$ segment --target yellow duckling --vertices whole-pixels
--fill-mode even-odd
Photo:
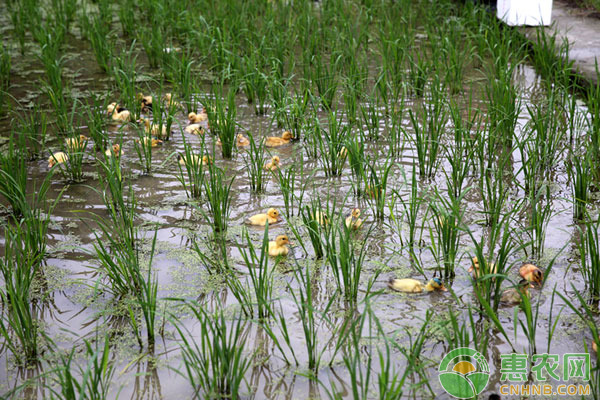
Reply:
[[[274,208],[270,208],[266,213],[257,214],[247,219],[245,223],[256,226],[265,226],[268,220],[269,225],[276,223],[281,221],[278,210]]]
[[[275,257],[278,256],[286,256],[289,252],[289,248],[285,245],[287,244],[291,245],[287,236],[288,235],[281,235],[277,236],[275,241],[270,241],[268,245],[268,254]]]
[[[192,123],[198,123],[206,121],[208,118],[208,116],[205,108],[204,108],[201,113],[198,113],[192,112],[188,114],[188,118],[191,124]]]
[[[435,290],[447,291],[442,281],[438,278],[432,278],[427,284],[423,284],[421,281],[414,279],[398,279],[390,278],[388,282],[388,287],[393,290],[403,292],[416,293],[427,292],[431,292]]]
[[[250,145],[250,143],[249,139],[248,139],[241,134],[238,134],[237,137],[236,143],[238,147],[244,147]]]
[[[148,137],[144,137],[142,140],[138,139],[136,139],[136,142],[141,144],[142,142],[144,146],[157,147],[163,144],[163,141],[155,138]]]
[[[190,134],[203,135],[205,132],[204,128],[199,123],[196,123],[186,126],[184,129],[185,132]]]
[[[151,96],[146,96],[142,93],[141,92],[136,95],[136,98],[139,102],[140,100],[142,111],[152,110],[153,97]]]
[[[105,150],[105,154],[107,157],[111,157],[113,156],[117,158],[119,158],[122,154],[123,156],[123,152],[121,149],[120,144],[115,144]]]
[[[107,106],[107,114],[110,115],[113,121],[127,122],[131,120],[131,115],[129,111],[124,108],[119,106],[118,104],[113,102]]]
[[[286,144],[290,142],[293,138],[293,136],[291,132],[287,131],[284,131],[281,137],[268,137],[264,138],[266,147],[278,147]]]
[[[324,227],[328,225],[329,221],[329,219],[327,215],[317,210],[312,216],[314,220],[318,222],[320,225]]]
[[[163,101],[166,103],[169,108],[175,108],[179,109],[181,108],[181,104],[177,101],[175,100],[173,95],[170,93],[166,93],[163,97]]]
[[[198,165],[200,158],[199,156],[194,154],[190,154],[189,165],[194,166],[194,165]],[[188,160],[186,160],[186,157],[179,154],[178,157],[178,161],[181,166],[185,166],[188,164]],[[209,156],[205,155],[203,156],[202,157],[202,165],[207,165],[211,163],[211,160]]]
[[[274,156],[270,159],[272,160],[268,162],[264,165],[264,170],[271,171],[276,171],[280,166],[280,160],[279,156]]]
[[[364,220],[360,219],[361,211],[359,208],[354,208],[349,216],[345,219],[345,223],[347,228],[357,230],[362,226],[363,221]]]
[[[500,302],[506,305],[513,305],[521,303],[522,299],[522,295],[529,297],[528,288],[533,287],[526,279],[522,279],[518,284],[518,288],[514,288],[508,289],[501,293]]]
[[[481,272],[480,269],[480,265],[478,260],[477,257],[473,257],[472,260],[472,264],[468,271],[470,273],[472,273],[473,279],[477,279],[483,276],[482,270]],[[489,271],[490,274],[494,274],[497,273],[497,267],[495,263],[488,263],[488,267]]]
[[[56,152],[51,155],[48,160],[48,168],[52,168],[53,166],[58,164],[62,164],[67,161],[68,161],[68,156],[66,153],[62,152]]]
[[[543,282],[543,272],[536,266],[532,264],[526,263],[519,268],[519,273],[522,278],[530,282],[534,282],[540,284]]]
[[[89,138],[84,135],[80,135],[79,137],[68,138],[64,141],[66,142],[66,147],[69,152],[79,152],[83,151],[86,146],[88,141],[89,141]]]
[[[150,135],[158,137],[160,139],[166,138],[168,135],[167,126],[165,125],[156,125],[151,123],[149,119],[145,118],[138,119],[138,123],[143,123],[145,128],[145,132]]]

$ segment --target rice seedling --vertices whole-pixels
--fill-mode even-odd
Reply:
[[[235,89],[231,88],[228,89],[226,101],[221,98],[223,90],[222,86],[212,88],[214,97],[210,98],[206,97],[203,102],[207,109],[209,125],[211,132],[219,138],[221,143],[221,150],[223,158],[232,158],[236,142],[236,134],[238,125],[236,121]]]
[[[26,141],[26,146],[21,148],[26,151],[30,160],[35,160],[43,157],[43,153],[46,148],[46,143],[48,135],[48,127],[47,114],[43,112],[41,108],[38,104],[34,104],[31,110],[28,110],[21,115],[18,116],[18,122],[16,128],[18,134],[23,136]]]
[[[312,55],[305,63],[305,77],[310,75],[310,81],[316,88],[323,107],[327,110],[332,110],[333,105],[339,82],[337,78],[340,61],[340,56],[332,55],[330,60],[325,60],[321,53],[317,53]],[[307,75],[307,70],[309,71]]]
[[[305,115],[309,105],[312,103],[312,93],[308,90],[304,90],[299,93],[296,92],[294,95],[287,98],[286,112],[283,115],[285,128],[291,132],[296,140],[300,140],[304,125]]]
[[[303,222],[308,232],[310,243],[311,241],[316,258],[319,259],[323,257],[325,253],[324,237],[332,226],[332,214],[328,204],[327,203],[324,209],[319,197],[311,199],[310,205],[306,205],[302,208],[300,208],[300,213]],[[302,240],[299,239],[301,245],[304,247]]]
[[[103,151],[108,147],[109,139],[106,130],[107,132],[108,121],[106,117],[106,111],[110,98],[108,95],[103,100],[94,93],[91,93],[85,107],[88,126],[87,125],[89,137],[92,139],[94,146],[94,151],[97,152]]]
[[[489,332],[486,327],[475,321],[472,306],[468,305],[466,318],[464,317],[459,320],[460,312],[455,312],[452,306],[448,306],[448,314],[449,318],[446,322],[446,324],[442,329],[443,334],[448,344],[449,348],[471,347],[483,354],[487,353],[490,337]]]
[[[10,17],[13,28],[13,34],[18,42],[21,55],[25,55],[25,40],[28,27],[27,26],[27,22],[28,18],[26,17],[25,8],[23,5],[19,4],[9,8]]]
[[[248,132],[248,136],[250,143],[244,159],[247,169],[251,191],[258,193],[264,192],[267,182],[266,178],[267,178],[269,171],[265,170],[264,166],[265,160],[265,141],[256,142],[253,135]]]
[[[77,0],[51,0],[52,7],[50,9],[53,13],[53,22],[56,26],[60,26],[64,29],[65,33],[68,32],[76,11],[77,4]]]
[[[468,35],[466,35],[461,26],[457,20],[449,20],[440,38],[441,44],[441,53],[443,58],[448,61],[446,63],[444,80],[451,93],[455,94],[461,92],[466,66],[473,57],[474,48],[471,43]]]
[[[581,231],[581,239],[578,245],[581,264],[580,270],[589,292],[592,299],[597,300],[600,296],[600,253],[599,244],[600,237],[598,233],[598,229],[600,224],[599,220],[594,221],[588,216],[584,222],[584,228],[579,228]]]
[[[181,183],[185,190],[188,198],[199,199],[202,197],[202,190],[204,185],[206,168],[204,167],[211,161],[206,154],[205,156],[205,140],[203,135],[198,152],[194,152],[191,145],[187,141],[184,133],[182,131],[182,138],[184,146],[184,153],[180,157],[178,164],[179,173],[177,178]],[[204,162],[204,157],[207,157],[207,163]]]
[[[367,136],[368,140],[373,141],[378,141],[380,133],[380,129],[379,124],[381,117],[380,117],[378,100],[372,97],[367,99],[366,105],[362,105],[359,107],[360,109],[361,120],[363,127],[366,127]]]
[[[339,176],[342,172],[347,156],[347,150],[344,152],[344,144],[349,134],[349,126],[344,124],[343,120],[337,111],[329,113],[328,130],[323,129],[318,121],[312,134],[313,134],[317,141],[326,176]]]
[[[491,165],[486,167],[483,163],[485,162],[483,158],[479,157],[481,175],[479,181],[479,189],[482,197],[483,209],[486,224],[489,226],[496,226],[500,221],[503,209],[508,199],[509,192],[508,192],[504,178],[504,173],[510,161],[510,154],[500,153],[498,157],[497,165]],[[477,140],[486,140],[481,138]]]
[[[537,193],[531,193],[529,196],[527,205],[530,212],[530,224],[529,228],[531,252],[532,255],[541,258],[544,253],[546,234],[549,221],[552,215],[552,204],[550,200],[550,188],[546,185],[541,188]]]
[[[583,221],[586,214],[586,206],[588,203],[590,196],[590,186],[592,182],[592,170],[590,157],[587,153],[583,158],[575,155],[571,156],[567,170],[571,184],[571,189],[573,197],[573,218],[576,220]]]
[[[153,28],[145,28],[140,30],[137,36],[141,44],[148,59],[149,64],[151,68],[158,68],[162,59],[164,51],[163,45],[166,41],[160,22]]]
[[[123,33],[130,38],[132,38],[135,36],[136,22],[136,3],[132,0],[124,0],[119,3],[119,6],[117,12],[120,25]]]
[[[150,174],[152,167],[152,154],[153,140],[155,140],[150,134],[145,133],[144,129],[138,127],[136,130],[137,138],[134,142],[134,147],[139,160],[139,162],[142,167],[144,173]]]
[[[407,77],[412,92],[418,97],[422,97],[424,93],[425,88],[430,72],[431,67],[427,57],[420,53],[414,54],[409,53],[408,56],[409,69]]]
[[[9,87],[10,80],[11,60],[10,55],[1,42],[0,43],[0,115],[2,115],[4,111],[4,103],[5,93]]]
[[[289,99],[288,86],[289,84],[287,79],[273,72],[268,78],[269,85],[268,90],[273,112],[273,119],[277,122],[277,126],[281,128],[285,125],[286,120],[288,97]]]
[[[407,238],[403,239],[405,235],[402,232],[402,225],[392,212],[391,218],[397,228],[396,229],[402,241],[409,247],[409,251],[413,254],[416,247],[420,245],[421,241],[421,236],[417,237],[417,230],[419,221],[426,219],[426,215],[420,217],[420,210],[425,198],[419,194],[420,185],[418,184],[416,168],[413,164],[412,170],[410,187],[411,191],[408,201],[403,201],[401,195],[397,189],[392,190],[392,199],[399,199],[403,207],[403,218],[408,226],[408,231]]]
[[[226,232],[228,227],[228,221],[231,210],[231,189],[235,178],[227,179],[223,170],[213,164],[209,163],[208,168],[208,177],[204,179],[204,196],[207,203],[209,213],[204,215],[209,220],[215,237],[217,237]]]
[[[110,361],[110,340],[105,336],[103,344],[97,340],[94,347],[89,341],[85,340],[85,355],[87,359],[83,365],[76,366],[74,360],[76,352],[75,347],[67,356],[62,355],[60,359],[60,365],[53,373],[52,378],[58,388],[49,386],[49,391],[58,398],[66,400],[72,400],[84,398],[92,400],[106,400],[109,396],[112,378],[114,378],[115,368],[114,362]]]
[[[502,53],[495,58],[492,66],[488,68],[486,73],[490,84],[486,86],[485,92],[489,102],[488,115],[490,126],[490,138],[499,143],[509,144],[513,137],[517,124],[522,102],[512,81],[515,69],[518,63],[514,61],[508,62],[509,55]],[[509,52],[512,50],[498,50],[501,51]]]
[[[187,56],[181,58],[178,62],[179,69],[178,78],[175,83],[177,88],[177,92],[180,93],[182,100],[188,114],[192,112],[196,112],[200,106],[198,98],[196,94],[200,92],[200,88],[197,82],[193,77],[193,72],[194,60],[188,60]]]
[[[255,113],[258,115],[265,115],[267,108],[267,104],[269,93],[269,80],[267,76],[263,71],[265,66],[263,60],[259,59],[260,49],[256,49],[259,51],[253,51],[250,56],[245,57],[242,63],[244,70],[242,80],[245,92],[248,98],[248,102],[254,104]]]
[[[110,69],[110,62],[113,57],[114,45],[110,36],[110,32],[109,31],[110,25],[106,25],[102,19],[98,17],[91,22],[88,32],[90,43],[98,64],[103,71],[107,73]]]
[[[16,136],[13,132],[8,143],[7,148],[5,152],[0,152],[0,175],[3,177],[0,180],[0,193],[10,205],[14,216],[21,217],[28,209],[26,198],[27,194],[27,185],[28,175],[26,161],[26,157],[23,157],[22,151],[26,149],[26,145],[23,141],[23,136]]]
[[[137,54],[135,51],[136,42],[134,40],[130,47],[122,49],[120,55],[112,59],[114,62],[112,66],[111,75],[114,81],[115,88],[120,94],[120,99],[124,107],[130,111],[132,120],[137,120],[140,116],[142,104],[136,99],[137,91],[137,76],[136,66]]]
[[[387,202],[386,201],[388,190],[389,177],[393,166],[393,161],[388,157],[383,164],[375,165],[375,161],[368,160],[367,169],[367,175],[363,178],[366,183],[365,192],[364,192],[376,218],[381,221],[384,219],[386,206]]]
[[[548,32],[538,27],[536,30],[536,39],[532,42],[530,54],[533,63],[539,71],[541,75],[547,78],[545,82],[565,88],[569,87],[571,81],[575,78],[574,69],[574,59],[569,59],[570,43],[565,37],[559,44],[558,32]]]
[[[181,338],[181,350],[184,366],[184,372],[175,370],[190,382],[194,389],[193,398],[238,398],[242,393],[245,373],[250,366],[252,359],[244,356],[244,348],[246,323],[240,316],[234,315],[232,324],[228,324],[223,311],[218,311],[215,315],[211,315],[198,304],[185,303],[200,326],[200,338],[194,337],[183,324],[174,324]]]
[[[284,203],[284,214],[288,219],[294,215],[294,210],[301,210],[303,205],[304,195],[314,172],[305,179],[304,167],[304,163],[301,157],[297,165],[291,165],[283,171],[281,168],[277,169],[277,177]]]

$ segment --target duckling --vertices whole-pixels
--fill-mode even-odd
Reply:
[[[238,134],[237,137],[236,143],[238,147],[244,147],[250,145],[250,143],[249,139],[248,139],[241,134]]]
[[[291,132],[287,131],[284,131],[281,137],[267,137],[264,139],[266,147],[278,147],[286,144],[290,142],[293,138],[293,136]]]
[[[144,111],[152,110],[153,97],[151,96],[144,96],[144,94],[140,92],[136,95],[136,99],[141,102],[141,106],[143,112]]]
[[[327,215],[317,210],[318,211],[315,211],[314,215],[311,215],[315,221],[317,221],[320,225],[324,227],[328,225],[329,221],[329,219]]]
[[[118,104],[113,102],[107,106],[107,114],[110,115],[113,121],[127,122],[131,120],[131,115],[130,111],[124,108],[119,106]]]
[[[142,118],[137,121],[139,124],[143,123],[145,127],[145,132],[160,139],[167,138],[168,134],[167,127],[166,125],[156,125],[151,123],[149,119],[145,118]]]
[[[174,96],[170,93],[166,93],[163,97],[163,101],[166,103],[169,108],[173,108],[180,109],[182,108],[180,103],[174,99]]]
[[[115,144],[105,150],[105,154],[107,157],[111,157],[113,156],[117,158],[119,158],[122,154],[123,156],[123,152],[121,149],[120,144]]]
[[[265,215],[264,213],[253,215],[255,216],[249,217],[246,221],[246,223],[251,225],[258,226],[265,226],[268,220],[269,225],[276,223],[281,221],[278,210],[274,208],[270,208]]]
[[[146,146],[150,145],[150,147],[154,147],[153,148],[163,144],[163,141],[155,138],[149,137],[143,137],[143,140],[137,139],[136,140],[137,143],[142,143],[143,141],[144,146]]]
[[[361,226],[364,220],[360,219],[361,211],[359,208],[354,208],[351,213],[345,220],[345,224],[348,229],[351,229],[358,230]]]
[[[208,118],[208,116],[205,108],[203,108],[202,112],[198,114],[194,112],[189,113],[188,116],[190,123],[198,123],[206,121]]]
[[[530,282],[534,282],[540,284],[540,286],[543,281],[543,272],[536,266],[532,264],[526,263],[519,268],[519,272],[520,276]]]
[[[56,152],[51,155],[48,160],[48,168],[52,168],[53,166],[58,164],[62,164],[67,161],[68,161],[68,156],[66,153],[62,152]]]
[[[511,288],[504,291],[501,295],[500,302],[506,305],[515,305],[521,303],[522,299],[522,295],[529,297],[528,287],[529,288],[533,286],[526,279],[522,279],[519,283],[518,288]]]
[[[88,141],[89,141],[89,138],[84,135],[81,135],[78,137],[67,138],[65,141],[66,143],[66,147],[69,152],[79,152],[83,151],[86,146]]]
[[[429,292],[436,290],[447,291],[442,281],[438,278],[432,278],[427,284],[423,284],[421,281],[414,279],[398,279],[390,278],[388,282],[388,287],[393,290],[403,292],[416,293],[420,293],[424,291]]]
[[[275,241],[270,241],[268,245],[268,254],[271,256],[287,256],[289,250],[286,244],[291,245],[287,236],[288,235],[281,235],[277,236]]]
[[[200,159],[199,156],[194,154],[190,154],[190,165],[198,165]],[[178,157],[178,161],[181,166],[186,166],[187,162],[186,161],[186,157],[179,154]],[[207,165],[211,163],[211,160],[209,156],[205,155],[203,156],[202,157],[202,165]]]
[[[483,276],[482,272],[480,270],[480,265],[478,260],[477,257],[473,257],[472,260],[472,264],[468,271],[470,273],[472,273],[473,279],[477,279]],[[490,274],[494,274],[497,273],[497,267],[495,263],[488,263],[488,267],[489,271]]]
[[[270,159],[272,160],[268,162],[264,165],[264,170],[271,171],[276,171],[280,166],[280,160],[279,156],[274,156]]]
[[[204,128],[199,123],[196,123],[186,126],[184,129],[185,132],[190,134],[203,135],[205,132]]]
[[[342,147],[339,151],[337,155],[339,159],[343,158],[346,158],[348,154],[348,151],[346,147],[344,146],[342,146]]]

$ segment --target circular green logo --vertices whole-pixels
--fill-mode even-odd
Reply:
[[[460,399],[469,399],[481,393],[488,384],[490,376],[489,367],[487,362],[482,354],[470,348],[463,347],[455,349],[448,353],[442,360],[439,367],[439,379],[442,386],[450,395]]]

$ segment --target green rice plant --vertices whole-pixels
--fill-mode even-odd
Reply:
[[[215,238],[227,231],[229,217],[231,210],[231,189],[235,178],[227,179],[223,170],[213,164],[209,164],[208,169],[208,177],[204,181],[204,193],[209,214],[204,215],[209,219]]]
[[[574,60],[569,58],[570,46],[569,41],[564,37],[559,39],[558,32],[547,32],[547,30],[536,27],[536,38],[532,43],[530,51],[530,56],[534,64],[542,76],[546,78],[546,83],[550,88],[553,84],[563,88],[569,88],[571,80],[575,79],[574,64]]]
[[[197,111],[200,104],[196,94],[200,92],[200,88],[198,82],[193,76],[194,72],[193,68],[194,64],[193,60],[188,61],[186,57],[182,57],[178,62],[179,69],[178,78],[176,82],[177,91],[181,96],[183,104],[185,107],[188,114]]]
[[[251,365],[252,359],[244,356],[244,343],[246,339],[243,333],[247,323],[239,316],[233,315],[233,323],[228,323],[222,310],[212,316],[199,305],[194,303],[185,303],[200,326],[200,337],[193,336],[187,329],[184,324],[174,324],[181,338],[181,351],[185,372],[175,371],[187,379],[194,389],[193,399],[208,398],[238,398],[241,394],[245,373]]]
[[[467,116],[466,121],[461,117],[461,112],[455,103],[451,103],[450,108],[450,114],[453,125],[453,143],[445,148],[449,164],[451,169],[450,174],[446,174],[447,185],[449,194],[454,198],[460,197],[463,190],[464,183],[470,172],[473,161],[475,149],[470,144],[470,136],[471,132],[480,122],[480,115],[476,112],[472,115]],[[469,115],[473,109],[469,106]]]
[[[408,53],[408,60],[409,68],[407,77],[408,79],[409,85],[413,93],[418,97],[422,97],[424,93],[425,88],[430,72],[431,66],[426,56],[421,53],[414,54]]]
[[[123,33],[130,38],[135,37],[136,23],[136,4],[134,0],[124,0],[119,3],[119,6],[117,11],[119,20]]]
[[[391,124],[388,135],[390,156],[398,159],[404,150],[404,140],[407,136],[403,123],[405,106],[405,99],[404,95],[401,95],[395,105],[396,105],[395,109],[391,114]]]
[[[146,133],[143,127],[136,127],[135,131],[136,131],[137,138],[134,142],[134,147],[139,160],[139,162],[142,167],[144,173],[150,174],[152,167],[152,141],[154,140],[151,135]]]
[[[528,197],[528,206],[530,218],[530,225],[528,231],[530,238],[531,254],[539,259],[544,255],[544,246],[548,224],[552,215],[552,205],[550,195],[550,188],[548,185],[544,185],[537,193],[531,193]]]
[[[153,118],[151,122],[151,129],[156,129],[159,133],[156,135],[159,140],[169,141],[178,106],[177,102],[173,101],[166,101],[164,97],[165,95],[163,83],[161,80],[158,84],[157,92],[154,93],[152,97],[157,100],[152,102],[152,114]]]
[[[343,148],[342,152],[346,152],[349,162],[352,174],[353,181],[352,184],[355,195],[360,196],[365,193],[367,183],[365,182],[367,175],[368,163],[372,160],[368,160],[365,154],[365,146],[358,135],[349,135]]]
[[[91,46],[98,64],[104,72],[108,72],[110,69],[110,62],[113,57],[114,45],[110,36],[110,25],[106,25],[101,18],[96,17],[90,25],[88,33]]]
[[[517,124],[522,101],[518,94],[513,82],[513,75],[518,62],[514,60],[509,62],[506,60],[507,56],[501,55],[496,58],[492,66],[488,68],[486,74],[490,85],[486,85],[485,93],[489,103],[487,112],[490,124],[490,138],[500,143],[509,144],[513,137]]]
[[[331,230],[329,228],[324,236],[324,245],[326,252],[326,260],[332,270],[338,291],[351,306],[357,306],[358,302],[358,296],[366,254],[366,240],[359,246],[353,241],[351,229],[344,223],[341,228],[332,224]],[[369,292],[370,286],[378,274],[375,274],[367,285],[367,293]]]
[[[286,218],[294,217],[294,209],[301,210],[303,205],[304,195],[311,179],[314,175],[314,171],[305,178],[304,171],[304,163],[302,157],[298,162],[288,167],[284,171],[280,168],[277,169],[277,177],[284,203],[284,211]]]
[[[318,121],[314,134],[317,139],[324,170],[327,176],[337,176],[341,175],[347,156],[344,150],[344,144],[349,134],[349,126],[344,123],[341,115],[336,112],[329,112],[328,126],[327,130],[323,129]]]
[[[303,129],[308,107],[312,102],[312,93],[308,90],[304,90],[299,93],[296,92],[293,96],[289,96],[287,99],[286,111],[283,115],[286,129],[290,131],[296,140],[300,139]]]
[[[242,62],[243,70],[242,83],[249,102],[254,104],[255,113],[258,115],[264,115],[266,112],[269,93],[269,80],[267,76],[264,72],[264,61],[260,59],[260,51],[252,51],[249,56],[245,57]]]
[[[148,269],[145,278],[140,268],[138,272],[137,278],[139,282],[140,291],[136,293],[137,304],[141,309],[145,324],[146,330],[148,349],[149,354],[153,355],[156,337],[156,316],[158,305],[158,281],[156,272],[152,268],[152,262],[154,257],[156,246],[157,231],[156,229],[149,254]],[[141,335],[136,328],[136,333],[141,348]],[[130,306],[130,317],[132,321],[136,321],[134,317]]]
[[[83,181],[83,166],[85,154],[85,149],[87,145],[87,139],[82,139],[78,131],[69,131],[64,142],[61,143],[61,150],[67,155],[63,163],[56,163],[54,167],[59,169],[65,173],[69,182],[74,183],[78,183]],[[54,157],[53,153],[50,157]]]
[[[16,129],[18,130],[20,135],[25,137],[27,145],[27,152],[30,160],[35,160],[41,158],[46,147],[46,142],[48,134],[48,127],[47,114],[43,112],[40,106],[37,103],[33,105],[32,109],[25,112],[18,116],[18,124]]]
[[[11,63],[11,59],[9,53],[0,41],[0,90],[4,91],[8,89],[10,81]]]
[[[385,213],[390,173],[394,164],[391,158],[387,158],[384,163],[376,165],[374,160],[367,160],[367,175],[362,178],[366,181],[365,194],[376,218],[381,221],[384,219]]]
[[[532,131],[532,136],[536,138],[532,142],[535,146],[535,150],[540,160],[540,167],[545,170],[551,169],[560,158],[564,145],[564,141],[566,134],[566,127],[559,120],[558,107],[559,107],[556,90],[551,90],[544,102],[540,104],[535,104],[531,106],[527,105],[530,118],[528,126]]]
[[[497,165],[486,166],[481,163],[485,161],[480,157],[480,169],[482,175],[479,180],[479,188],[482,198],[484,216],[487,226],[496,226],[500,221],[503,209],[508,199],[509,194],[504,177],[504,172],[509,164],[511,154],[501,153],[498,157]],[[486,140],[481,138],[477,140]]]
[[[60,366],[53,371],[52,378],[58,388],[49,387],[50,392],[59,399],[64,400],[75,400],[83,398],[93,400],[103,400],[108,399],[112,380],[113,380],[115,371],[115,364],[110,359],[110,340],[106,336],[102,345],[98,340],[94,347],[89,341],[85,340],[85,355],[87,359],[84,364],[76,367],[74,364],[75,348],[66,356],[62,355],[60,358]]]
[[[379,100],[372,97],[367,99],[366,105],[360,105],[360,112],[362,125],[366,128],[367,136],[368,140],[373,141],[378,141],[380,133],[380,129],[379,125],[381,118],[379,110]]]
[[[574,154],[570,157],[570,162],[568,163],[567,170],[571,184],[571,189],[573,197],[573,218],[576,220],[583,221],[586,214],[586,205],[588,204],[590,197],[590,186],[593,180],[592,173],[592,163],[590,159],[590,155],[586,153],[586,155],[582,157]]]
[[[31,300],[31,288],[33,280],[39,269],[40,259],[29,257],[31,250],[27,249],[28,243],[24,238],[26,228],[20,225],[5,228],[4,235],[5,241],[4,254],[0,261],[0,271],[4,285],[0,289],[0,297],[6,306],[0,321],[0,335],[4,340],[4,345],[13,355],[21,365],[31,365],[37,363],[41,348],[42,337],[52,344],[41,328],[36,316],[35,304]]]
[[[403,218],[408,226],[408,231],[407,238],[403,239],[405,235],[401,232],[403,231],[399,220],[392,214],[391,216],[392,220],[396,222],[397,231],[402,241],[409,247],[409,251],[413,254],[416,247],[418,247],[421,241],[420,236],[417,237],[418,222],[426,219],[426,215],[421,217],[419,212],[424,201],[424,197],[420,195],[419,191],[420,187],[417,177],[416,167],[413,165],[412,169],[411,182],[410,186],[411,192],[409,199],[407,201],[403,201],[400,193],[395,188],[392,192],[392,199],[399,199],[403,207]]]
[[[345,114],[348,121],[350,125],[356,124],[358,120],[358,102],[359,94],[356,89],[351,82],[344,81],[343,88],[343,98]]]
[[[136,99],[137,91],[137,74],[136,67],[137,53],[135,50],[136,43],[134,40],[129,48],[124,48],[118,56],[113,59],[111,74],[114,81],[115,88],[120,94],[120,99],[124,107],[130,111],[132,120],[137,120],[140,116],[142,104]]]
[[[581,262],[581,266],[580,270],[583,278],[589,291],[591,298],[597,301],[600,297],[600,247],[599,249],[600,237],[598,231],[600,220],[593,221],[588,216],[584,222],[584,229],[580,228],[581,239],[579,244],[578,244]]]
[[[332,214],[327,203],[324,209],[319,197],[316,197],[311,200],[310,205],[306,205],[302,208],[300,208],[300,215],[309,235],[309,239],[313,247],[314,252],[317,259],[323,258],[325,252],[324,237],[326,236],[326,232],[332,227]],[[304,247],[303,242],[299,240],[302,247]]]
[[[58,90],[54,89],[48,82],[42,82],[42,90],[47,96],[54,109],[56,117],[56,125],[59,132],[65,134],[73,129],[73,119],[75,115],[74,103],[69,115],[68,99],[68,95],[66,94],[62,84]]]
[[[206,168],[203,158],[205,157],[205,141],[204,136],[201,137],[201,141],[199,151],[195,152],[190,144],[186,140],[185,134],[182,130],[182,138],[184,146],[184,153],[180,157],[178,164],[179,172],[177,178],[181,183],[185,190],[188,198],[199,199],[202,197],[202,190],[204,185]],[[208,158],[207,162],[211,162]],[[181,161],[181,160],[183,160],[183,166]]]
[[[250,143],[244,159],[249,178],[251,191],[257,193],[261,193],[265,191],[269,171],[264,169],[265,147],[265,141],[256,142],[252,134],[248,133],[248,136]]]
[[[236,144],[236,134],[238,125],[236,121],[236,115],[235,92],[234,88],[229,88],[226,101],[221,98],[221,94],[223,90],[222,86],[213,87],[213,98],[206,97],[203,102],[207,109],[208,119],[211,132],[219,138],[221,142],[221,149],[223,158],[231,158]]]
[[[435,195],[431,204],[431,208],[434,219],[434,227],[437,235],[431,235],[433,238],[432,248],[435,256],[439,264],[443,264],[443,275],[446,279],[455,277],[455,270],[457,258],[460,246],[461,231],[463,228],[463,222],[465,210],[462,204],[464,194],[458,197],[448,196],[449,198],[444,197],[436,188]]]
[[[88,126],[87,125],[89,135],[94,143],[94,151],[98,152],[103,151],[108,147],[109,141],[107,131],[108,121],[106,117],[106,110],[111,96],[105,96],[103,100],[94,93],[90,93],[85,108],[87,118]]]
[[[163,57],[164,49],[164,45],[166,42],[163,30],[159,23],[151,28],[147,27],[140,29],[138,29],[139,33],[137,36],[141,44],[148,59],[149,64],[151,68],[158,68]]]
[[[0,180],[0,193],[10,205],[14,216],[18,218],[24,215],[29,207],[27,203],[27,186],[28,174],[26,160],[22,153],[26,148],[26,143],[24,143],[24,137],[13,132],[10,137],[6,151],[0,153],[0,175],[3,177]]]
[[[20,4],[15,4],[15,6],[7,8],[10,14],[11,21],[13,28],[13,34],[18,42],[21,55],[25,55],[25,41],[27,30],[28,30],[27,23],[28,17],[27,19],[25,7]]]
[[[53,13],[53,22],[55,26],[59,26],[64,29],[65,33],[69,31],[69,28],[74,18],[75,12],[76,12],[77,2],[76,0],[51,0],[51,7],[50,9]]]
[[[459,93],[462,89],[463,81],[466,67],[473,57],[474,49],[469,37],[463,30],[462,26],[458,20],[449,20],[440,39],[441,41],[441,53],[446,62],[444,63],[445,67],[445,73],[444,80],[446,85],[452,94]]]
[[[337,76],[338,75],[340,60],[340,56],[332,55],[331,60],[325,60],[321,54],[313,54],[310,59],[309,63],[305,67],[305,77],[307,68],[308,69],[311,83],[317,88],[317,92],[321,101],[322,106],[327,110],[332,110],[333,104],[339,83]]]
[[[288,79],[275,73],[273,73],[267,76],[268,82],[268,90],[273,112],[273,119],[277,122],[277,126],[281,128],[286,124],[287,105],[289,101],[288,84],[289,86]]]
[[[537,344],[536,335],[540,322],[540,306],[542,303],[540,294],[538,296],[535,308],[532,305],[532,299],[521,293],[522,300],[519,308],[515,306],[513,315],[515,338],[515,343],[517,340],[517,320],[528,341],[529,351],[529,355],[537,354]],[[547,347],[546,351],[550,352],[551,345],[554,335],[556,327],[560,319],[560,315],[565,306],[563,306],[556,317],[553,316],[555,301],[556,291],[553,291],[548,319],[549,325]],[[522,310],[525,318],[519,318],[519,311]]]
[[[483,354],[487,353],[490,337],[489,332],[484,324],[482,327],[480,321],[475,321],[472,306],[469,304],[467,308],[467,312],[466,316],[459,319],[460,313],[454,311],[453,307],[449,305],[447,314],[449,318],[443,327],[442,332],[445,338],[449,348],[471,347]]]

